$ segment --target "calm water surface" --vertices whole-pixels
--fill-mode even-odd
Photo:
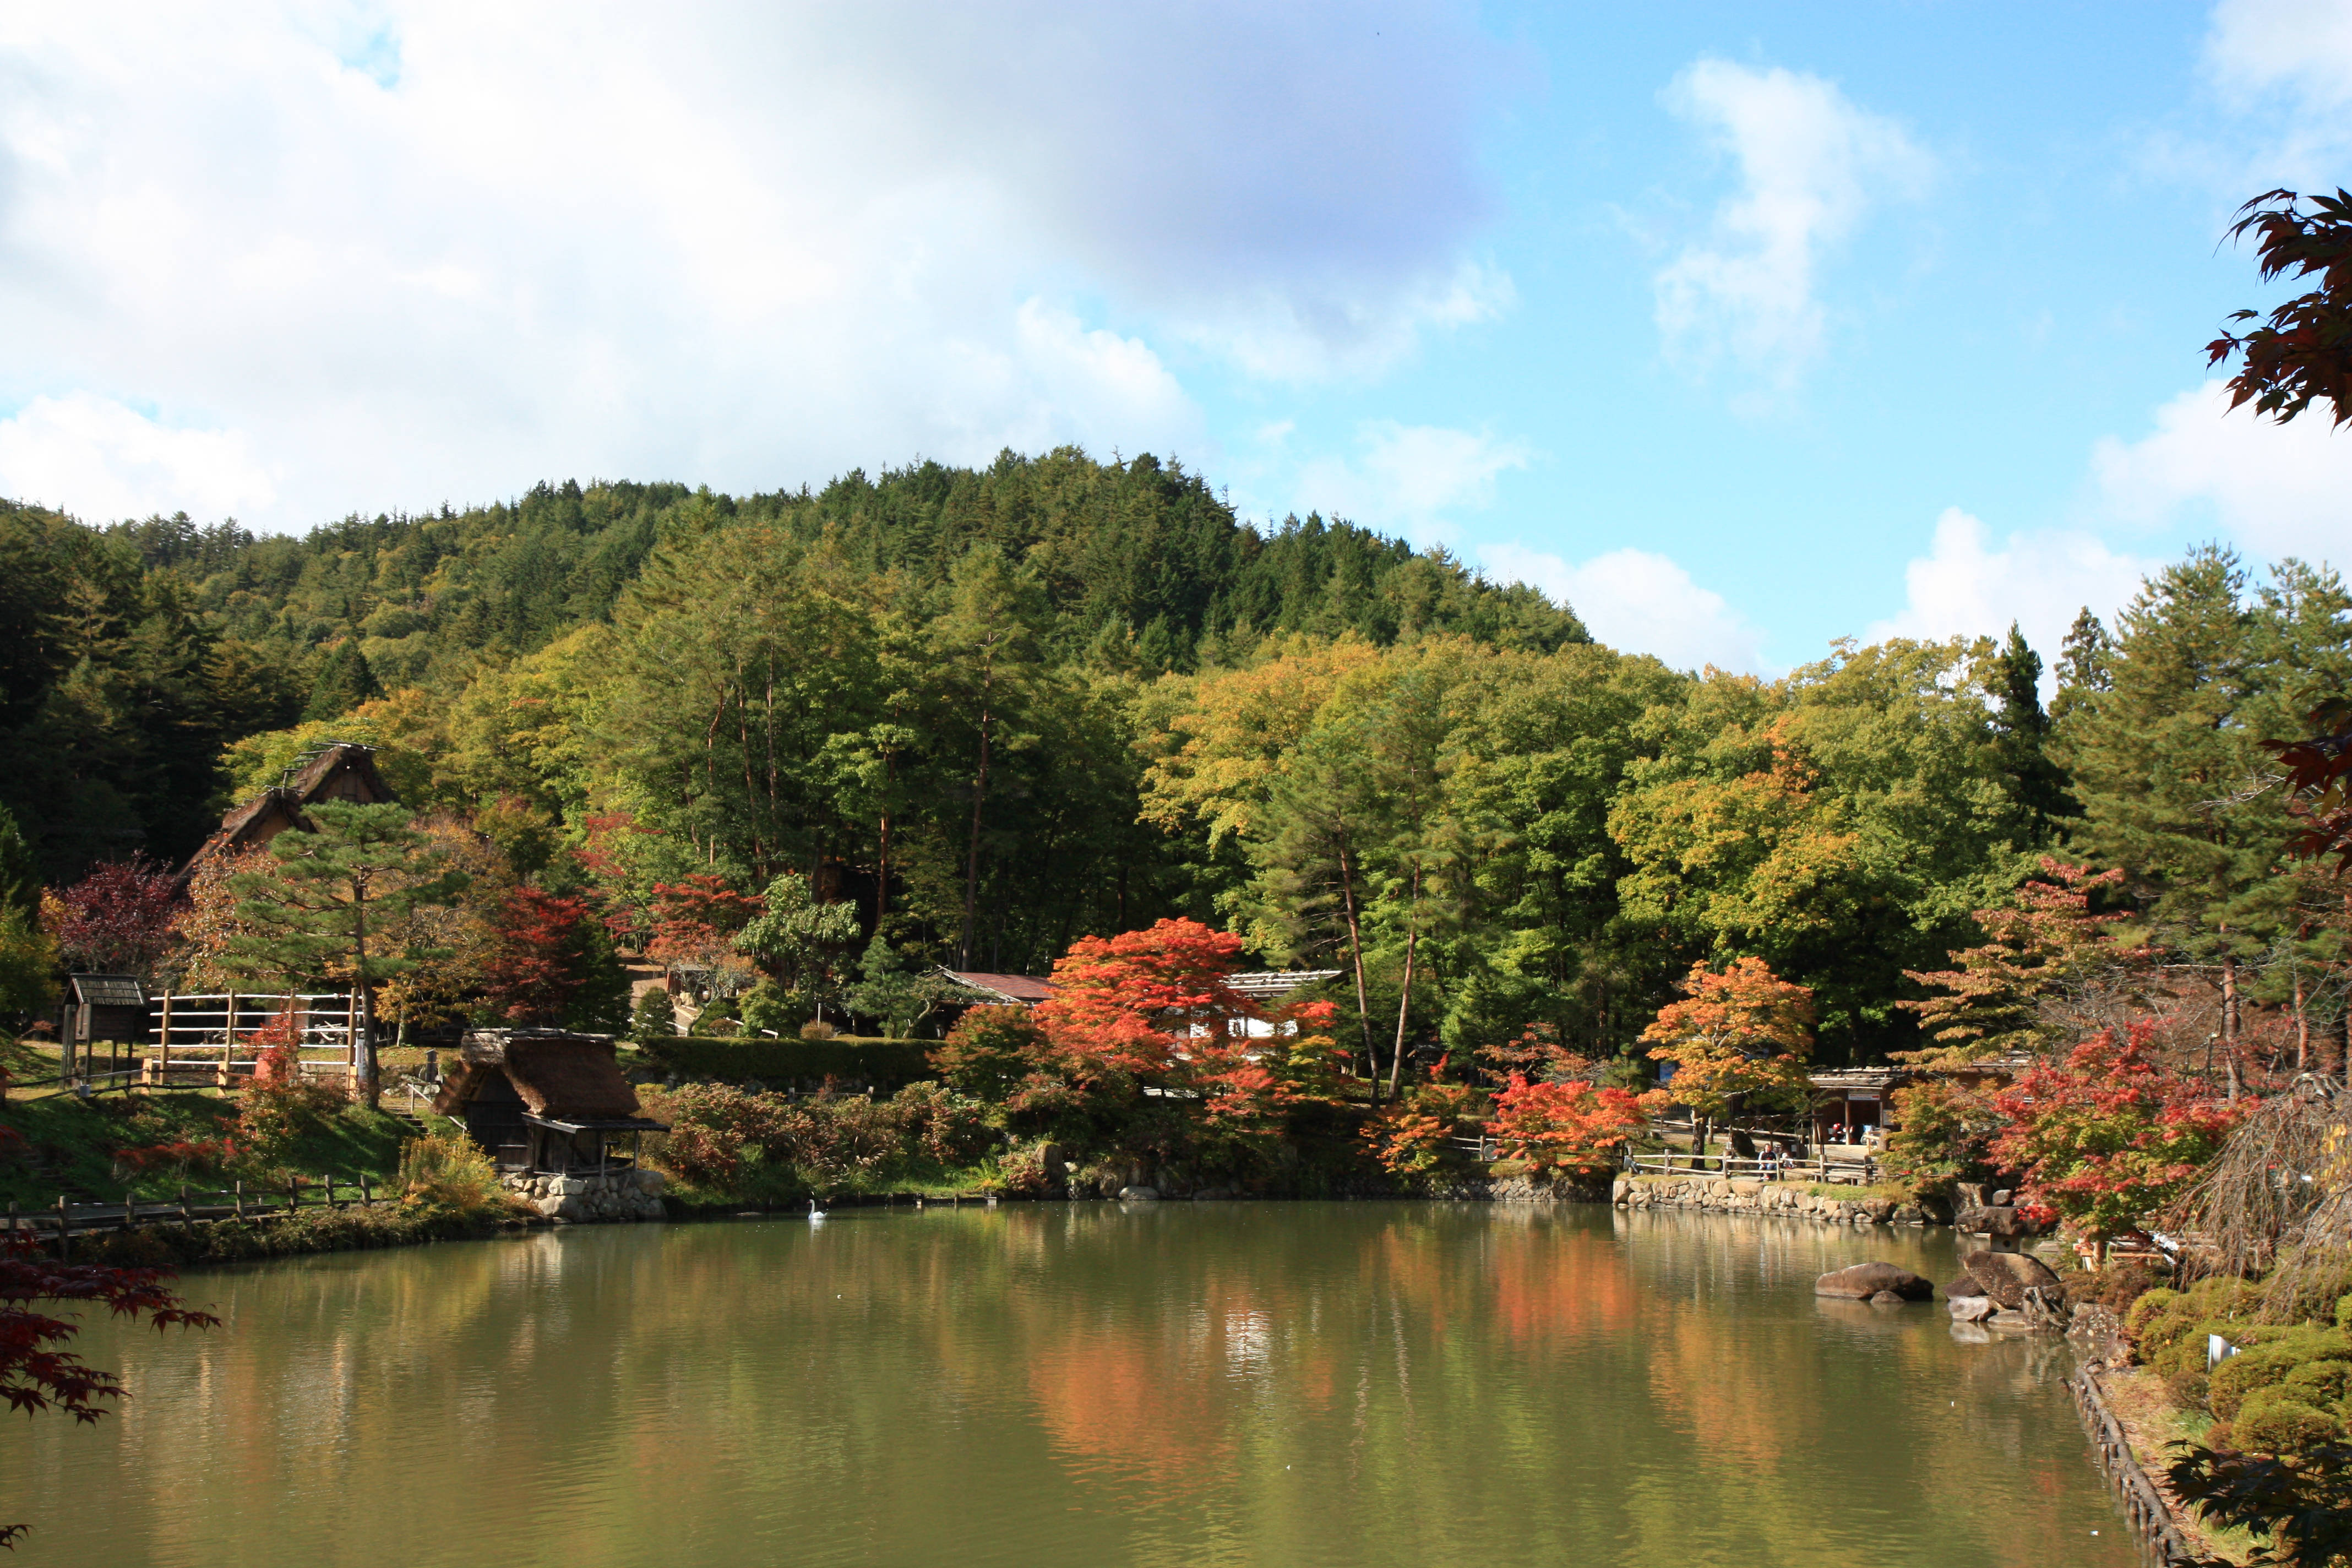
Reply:
[[[136,1397],[98,1428],[15,1419],[0,1440],[7,1516],[35,1524],[18,1563],[134,1564],[898,1564],[1639,1565],[1643,1568],[1870,1563],[2123,1568],[2134,1563],[2062,1386],[2067,1352],[2047,1342],[1958,1343],[1940,1307],[1879,1309],[1812,1298],[1816,1272],[1873,1256],[1948,1278],[1949,1239],[1731,1216],[1370,1204],[1038,1205],[844,1214],[830,1220],[601,1228],[194,1275],[184,1283],[227,1321],[200,1336],[92,1327],[87,1353],[123,1372]]]

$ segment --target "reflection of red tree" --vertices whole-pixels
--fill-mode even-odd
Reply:
[[[1162,1341],[1150,1321],[1070,1330],[1031,1357],[1028,1382],[1044,1426],[1079,1476],[1097,1475],[1131,1486],[1139,1480],[1166,1495],[1215,1484],[1230,1476],[1235,1445],[1217,1390],[1223,1358],[1225,1314],[1213,1310],[1208,1315],[1209,1342],[1191,1345]]]
[[[1489,1277],[1494,1320],[1515,1344],[1524,1349],[1561,1349],[1578,1337],[1622,1331],[1633,1321],[1638,1296],[1613,1240],[1583,1231],[1561,1233],[1546,1226],[1532,1226],[1514,1234],[1498,1227]]]

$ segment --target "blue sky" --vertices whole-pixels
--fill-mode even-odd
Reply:
[[[2245,252],[2216,245],[2235,205],[2267,186],[2352,184],[2352,5],[1764,6],[923,6],[473,9],[402,4],[108,15],[0,11],[0,491],[100,518],[174,510],[289,530],[344,513],[491,499],[547,477],[640,477],[764,489],[924,455],[965,461],[1059,443],[1181,456],[1257,519],[1317,509],[1407,534],[1567,597],[1606,639],[1686,664],[1783,670],[1843,636],[1967,635],[2020,621],[2046,653],[2080,604],[2110,612],[2148,569],[2201,538],[2341,563],[2352,529],[2352,436],[2220,415],[2200,350],[2230,309],[2267,301]]]

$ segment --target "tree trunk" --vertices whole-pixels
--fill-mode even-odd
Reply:
[[[1405,1051],[1408,1016],[1417,947],[1418,922],[1415,917],[1409,922],[1396,1035],[1391,1067],[1389,1098],[1394,1100],[1401,1089],[1402,1068]],[[1422,869],[1416,861],[1411,892],[1412,906],[1417,908]]]
[[[362,1093],[365,1105],[372,1110],[380,1110],[380,1087],[373,1019],[373,986],[367,975],[365,895],[363,887],[355,881],[353,888],[354,967],[352,980],[358,994],[360,1017],[356,1021],[361,1050]]]
[[[1372,1092],[1373,1105],[1381,1103],[1381,1085],[1369,1015],[1369,1005],[1360,942],[1360,916],[1354,895],[1352,867],[1349,853],[1343,846],[1339,852],[1344,911],[1349,931],[1350,957],[1365,1064]]]
[[[977,870],[983,805],[989,773],[992,717],[990,705],[992,682],[992,664],[983,669],[980,733],[981,745],[969,841],[966,891],[959,944],[959,964],[968,970],[970,966],[972,932],[976,909]]]
[[[2307,983],[2299,963],[2295,969],[2292,1003],[2296,1034],[2295,1064],[2297,1074],[2310,1071],[2310,1027],[2306,1011]]]
[[[2221,1029],[2228,1100],[2233,1104],[2240,1097],[2240,1081],[2238,1057],[2239,1022],[2239,997],[2237,979],[2237,963],[2234,955],[2225,955],[2222,961],[2223,994]]]

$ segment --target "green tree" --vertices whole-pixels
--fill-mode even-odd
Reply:
[[[984,815],[988,799],[992,755],[998,749],[1021,741],[1016,728],[1038,670],[1037,623],[1043,611],[1042,587],[1032,575],[1017,569],[992,544],[975,545],[958,564],[950,586],[948,609],[932,626],[934,649],[956,679],[974,740],[963,900],[957,947],[959,965],[971,965],[977,907]]]
[[[2324,690],[2341,689],[2352,669],[2352,603],[2334,575],[2288,561],[2273,570],[2273,582],[2255,595],[2235,553],[2208,545],[2149,580],[2119,620],[2106,689],[2082,691],[2059,732],[2058,754],[2073,773],[2085,816],[2069,836],[2078,854],[2126,869],[2161,942],[2214,968],[2222,995],[2221,1052],[2234,1093],[2240,1069],[2244,965],[2266,952],[2293,921],[2293,885],[2277,872],[2293,825],[2281,793],[2269,785],[2276,764],[2263,740],[2287,732]]]
[[[352,710],[363,703],[384,694],[356,638],[347,638],[337,644],[321,663],[301,715],[303,722],[331,721]]]
[[[770,880],[761,911],[737,934],[734,944],[786,990],[815,1002],[824,1000],[831,988],[829,976],[833,953],[857,938],[859,928],[856,906],[845,900],[820,901],[814,896],[805,877],[788,871]]]
[[[2037,846],[2048,840],[2056,819],[2075,814],[2066,789],[2064,773],[2047,755],[2052,723],[2040,700],[2039,685],[2043,665],[2013,622],[2002,648],[1991,658],[1986,686],[1995,703],[1992,720],[1997,763],[2021,821],[2021,843]]]
[[[357,1025],[364,1098],[372,1109],[379,1103],[380,1087],[374,1026],[373,988],[413,967],[415,957],[387,950],[383,932],[419,905],[447,902],[465,889],[466,875],[446,868],[447,851],[410,825],[407,808],[390,803],[375,805],[322,804],[309,808],[311,829],[282,832],[268,845],[273,865],[230,879],[245,930],[229,941],[229,963],[247,973],[337,981],[352,987],[361,1002]]]
[[[30,913],[38,910],[43,883],[33,850],[5,805],[0,805],[0,910]]]

